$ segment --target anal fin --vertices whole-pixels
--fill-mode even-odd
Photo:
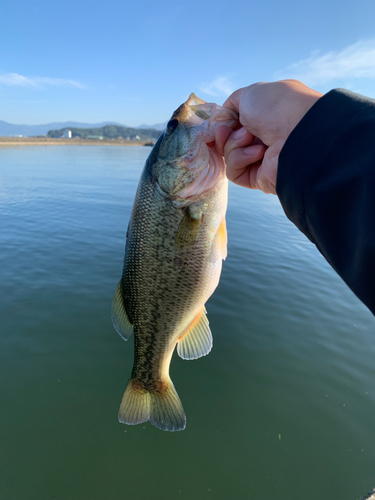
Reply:
[[[208,354],[212,350],[213,341],[211,332],[206,314],[205,306],[203,308],[193,321],[186,332],[178,342],[177,347],[177,353],[182,359],[189,360],[197,359]]]

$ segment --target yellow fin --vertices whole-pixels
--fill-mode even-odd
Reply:
[[[132,325],[128,317],[125,309],[123,297],[122,284],[121,279],[118,285],[113,299],[111,313],[111,317],[113,325],[116,330],[124,340],[128,340],[133,330]]]
[[[226,221],[225,217],[224,217],[219,227],[217,234],[217,240],[216,244],[218,245],[218,249],[220,257],[221,257],[224,261],[227,256],[227,240],[228,242],[227,236]]]
[[[164,385],[163,389],[156,392],[151,392],[151,402],[150,423],[160,429],[166,431],[176,431],[183,430],[186,425],[186,418],[182,404],[171,380],[169,379]]]
[[[120,422],[130,425],[134,425],[148,421],[150,417],[151,401],[151,397],[149,392],[143,389],[132,379],[130,379],[123,396],[120,407],[118,417]]]
[[[176,431],[183,430],[186,425],[186,417],[181,402],[172,382],[170,379],[161,384],[157,391],[149,391],[145,389],[134,379],[130,379],[123,396],[119,411],[118,417],[120,422],[130,425],[134,425],[148,421],[153,425],[164,431]]]
[[[193,218],[187,213],[183,218],[180,223],[176,236],[175,243],[175,249],[180,252],[187,251],[192,247],[197,240],[202,222],[202,216],[199,218]]]
[[[186,332],[178,342],[177,347],[177,353],[182,359],[189,360],[196,359],[208,354],[211,351],[213,343],[212,335],[210,330],[205,308],[204,306],[203,308],[193,321]]]

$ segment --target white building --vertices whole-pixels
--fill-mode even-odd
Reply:
[[[66,128],[63,132],[63,138],[70,138],[68,139],[72,138],[72,134],[71,130],[67,129]]]

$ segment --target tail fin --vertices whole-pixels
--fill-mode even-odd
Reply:
[[[177,393],[171,380],[168,381],[160,390],[153,392],[149,392],[140,386],[136,380],[130,379],[123,396],[118,415],[120,422],[131,425],[135,425],[149,420],[152,424],[160,429],[167,431],[174,431],[183,430],[186,425],[186,417],[181,402]]]

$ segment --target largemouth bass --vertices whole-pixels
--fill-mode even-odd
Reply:
[[[215,104],[209,104],[193,95],[175,111],[147,159],[138,187],[127,233],[123,273],[114,296],[112,307],[113,326],[126,341],[134,331],[135,343],[134,366],[120,406],[119,421],[128,424],[136,424],[148,421],[162,430],[177,431],[185,428],[186,418],[182,405],[169,375],[169,364],[177,343],[177,354],[184,359],[196,359],[209,353],[212,347],[212,336],[206,314],[205,303],[218,285],[223,260],[227,253],[227,239],[225,219],[228,190],[224,160],[212,147],[216,128],[220,123],[235,128],[238,124],[236,113]]]

